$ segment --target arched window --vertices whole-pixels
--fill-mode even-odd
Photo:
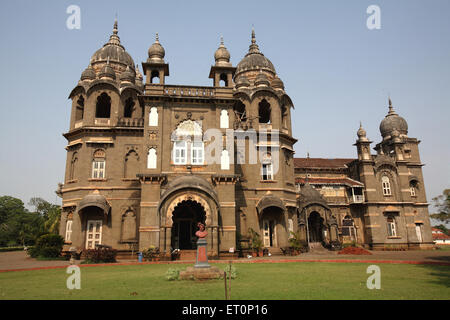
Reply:
[[[92,170],[92,178],[95,179],[105,179],[106,175],[106,164],[105,155],[106,155],[104,151],[100,149],[99,149],[94,152],[94,156]]]
[[[265,181],[273,180],[273,167],[271,155],[272,154],[268,153],[264,155],[262,161],[262,166],[261,170],[262,180]]]
[[[102,93],[97,99],[96,110],[96,118],[110,118],[111,106],[111,99],[106,93]]]
[[[388,236],[391,237],[395,237],[397,236],[396,227],[396,222],[394,217],[392,216],[388,216],[387,218],[387,222]]]
[[[77,103],[75,115],[75,121],[78,121],[83,119],[84,115],[84,100],[83,96],[80,95],[79,100],[78,98]]]
[[[66,242],[71,242],[72,226],[73,220],[67,220],[66,223],[65,241]]]
[[[172,133],[173,149],[172,156],[174,164],[181,165],[189,164],[202,165],[204,164],[204,150],[203,135],[201,126],[198,122],[191,120],[186,120],[179,124],[176,130]],[[190,158],[188,160],[188,154]]]
[[[381,180],[382,184],[383,194],[385,196],[390,196],[392,194],[391,191],[391,186],[389,178],[387,176],[383,176]]]
[[[158,112],[156,107],[152,107],[150,110],[149,117],[149,126],[158,126]]]
[[[414,180],[410,182],[410,193],[411,197],[416,197],[417,195],[418,182]]]
[[[74,180],[76,177],[76,171],[78,160],[78,155],[76,151],[72,156],[71,162],[70,165],[69,180]]]
[[[233,109],[235,114],[235,116],[239,123],[240,122],[244,122],[247,120],[246,109],[244,104],[240,101],[239,101],[234,105]]]
[[[229,120],[228,111],[226,110],[222,110],[220,116],[220,128],[229,128]]]
[[[221,87],[228,87],[228,83],[227,74],[220,74],[219,85]]]
[[[132,116],[135,104],[132,97],[130,97],[125,101],[124,112],[124,117],[127,118],[131,118]]]
[[[137,153],[133,150],[129,151],[125,158],[124,174],[124,178],[131,179],[135,179],[137,174],[139,170],[139,158]]]
[[[230,163],[229,154],[227,150],[223,150],[221,154],[221,170],[229,170],[230,168]]]
[[[148,154],[147,164],[147,168],[152,169],[156,169],[157,167],[157,158],[156,151],[154,148],[150,148],[152,149],[149,149]]]
[[[159,80],[159,72],[156,70],[152,71],[151,74],[150,83],[156,83],[158,82],[154,82],[154,78],[158,78]]]
[[[264,99],[259,103],[259,123],[265,123],[269,124],[271,121],[271,108],[269,103]]]
[[[287,109],[286,105],[282,105],[281,111],[282,113],[282,127],[287,129],[288,127],[288,107]]]
[[[135,213],[131,210],[128,210],[122,217],[122,233],[121,231],[122,237],[122,241],[129,241],[136,240],[136,217]]]

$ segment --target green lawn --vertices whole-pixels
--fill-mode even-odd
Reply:
[[[365,283],[370,275],[365,272],[370,264],[354,263],[325,263],[304,262],[300,263],[280,263],[254,264],[238,263],[234,264],[239,276],[231,283],[231,299],[238,299],[372,299],[450,299],[450,267],[446,266],[392,264],[379,264],[381,271],[381,290],[368,290]],[[66,288],[66,281],[69,276],[64,269],[11,272],[0,273],[0,299],[224,299],[224,280],[202,281],[169,281],[165,279],[165,272],[172,267],[183,269],[188,265],[148,265],[93,267],[81,267],[81,290],[70,290]],[[226,264],[216,264],[222,269]]]

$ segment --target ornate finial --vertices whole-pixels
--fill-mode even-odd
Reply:
[[[388,115],[392,115],[396,114],[392,105],[392,102],[390,97],[388,98],[389,104],[389,110]]]
[[[159,43],[159,35],[160,34],[156,33],[156,38],[155,43]]]
[[[118,33],[118,28],[117,13],[116,16],[113,29],[113,34],[117,35]]]
[[[118,26],[117,15],[114,22],[113,30],[113,34],[110,36],[109,43],[111,44],[120,45],[120,39],[118,35]]]
[[[221,40],[220,45],[223,46],[224,46],[224,43],[223,36],[221,36],[220,39]]]
[[[251,44],[249,48],[249,53],[260,53],[258,45],[256,43],[255,31],[253,25],[252,27],[252,31]]]

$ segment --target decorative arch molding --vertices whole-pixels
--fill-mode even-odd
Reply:
[[[142,90],[138,87],[137,86],[128,84],[128,85],[125,86],[120,88],[119,93],[121,97],[125,96],[129,91],[131,94],[138,95],[142,94]]]
[[[316,212],[320,215],[320,217],[324,219],[324,223],[330,222],[329,221],[331,217],[331,210],[327,207],[321,204],[317,203],[313,203],[306,206],[301,210],[301,214],[305,215],[303,220],[307,220],[309,217],[311,213]]]
[[[106,80],[95,80],[95,82],[91,83],[91,85],[87,91],[86,94],[87,98],[88,97],[92,94],[98,90],[111,90],[116,93],[120,96],[120,90],[114,82]]]
[[[174,208],[179,204],[184,201],[192,201],[196,202],[202,206],[205,211],[206,218],[205,222],[207,226],[211,225],[212,219],[211,208],[207,200],[199,194],[190,190],[189,192],[185,192],[177,196],[169,202],[165,215],[166,219],[166,223],[165,223],[167,227],[172,227],[173,222],[172,219]]]
[[[251,99],[250,95],[246,92],[242,91],[237,91],[234,95],[233,94],[234,98],[240,100],[244,105],[246,101],[247,102],[250,103],[252,99]]]
[[[277,104],[281,104],[281,102],[280,97],[272,90],[274,89],[266,88],[259,88],[251,94],[251,100],[252,102],[260,98],[263,99],[270,97],[274,99],[279,103]]]
[[[86,95],[86,93],[89,88],[90,87],[86,86],[79,84],[81,85],[77,85],[70,93],[68,97],[68,99],[72,99],[75,96],[79,94]]]

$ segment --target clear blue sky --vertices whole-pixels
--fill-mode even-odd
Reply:
[[[273,63],[295,105],[293,116],[294,136],[300,140],[296,145],[296,157],[305,157],[308,151],[311,157],[356,157],[355,142],[360,120],[374,144],[380,141],[379,124],[388,111],[387,98],[391,95],[395,110],[409,122],[409,136],[419,138],[428,201],[450,185],[450,149],[449,145],[450,95],[450,0],[419,1],[411,0],[382,1],[378,0],[306,1],[41,1],[10,1],[0,3],[0,40],[2,44],[0,54],[0,106],[2,113],[0,120],[0,195],[19,197],[26,203],[35,195],[60,204],[54,193],[58,183],[63,181],[66,157],[65,140],[62,135],[69,128],[70,102],[67,97],[88,64],[92,54],[108,40],[117,12],[121,42],[137,64],[147,59],[147,50],[154,40],[154,34],[158,31],[172,75],[166,81],[171,84],[213,85],[208,76],[210,67],[214,62],[213,56],[222,34],[232,62],[235,66],[248,50],[252,24],[255,28],[257,41],[262,51]],[[370,30],[366,28],[367,8],[371,3],[381,7],[381,30]],[[67,8],[71,3],[81,7],[81,30],[66,29]]]

